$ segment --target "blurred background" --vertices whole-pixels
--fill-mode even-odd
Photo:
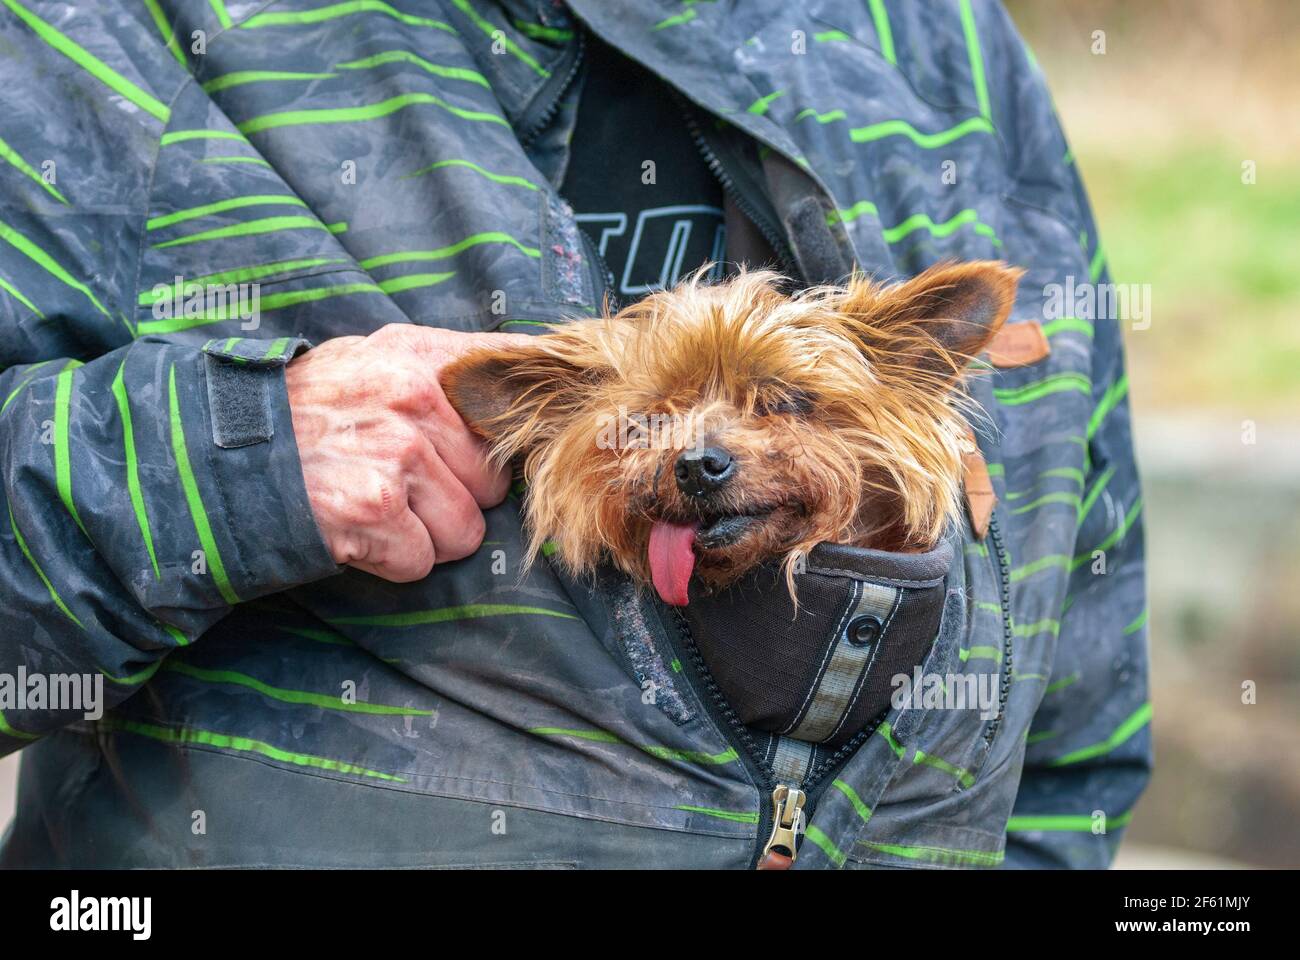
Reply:
[[[1300,866],[1300,380],[1300,6],[1291,2],[1191,0],[1008,0],[1007,6],[1046,76],[1093,204],[1114,283],[1151,284],[1151,327],[1125,331],[1148,549],[1156,775],[1137,807],[1119,866],[1205,865]],[[1242,704],[1242,683],[1255,683],[1257,703]],[[1105,31],[1105,54],[1092,53],[1097,30]],[[1242,183],[1246,162],[1253,162],[1255,184]]]
[[[1143,0],[1006,0],[1049,84],[1092,199],[1114,282],[1151,286],[1151,328],[1126,333],[1138,455],[1144,474],[1151,602],[1150,615],[1156,773],[1137,809],[1117,866],[1300,866],[1300,470],[1300,62],[1300,5],[1286,0]],[[10,818],[16,757],[0,760],[0,831]],[[1242,684],[1256,688],[1256,704],[1242,704]],[[1098,30],[1104,31],[1105,53],[1093,53]],[[1243,183],[1246,163],[1253,164],[1254,184]]]

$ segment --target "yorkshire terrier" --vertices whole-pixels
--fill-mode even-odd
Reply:
[[[487,440],[495,462],[523,458],[530,557],[547,541],[568,571],[585,574],[606,558],[642,584],[652,584],[666,604],[685,605],[692,576],[710,591],[726,586],[759,564],[783,559],[789,588],[801,558],[822,541],[907,553],[932,548],[959,510],[966,397],[961,381],[971,359],[985,348],[1010,314],[1021,270],[983,261],[938,265],[905,282],[884,286],[855,275],[845,286],[812,288],[789,297],[779,276],[768,272],[744,272],[729,281],[709,285],[698,274],[673,290],[653,294],[611,316],[567,322],[523,347],[472,351],[441,372],[445,393],[472,429]]]

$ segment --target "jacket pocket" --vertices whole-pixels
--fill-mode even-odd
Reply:
[[[954,549],[946,540],[925,554],[900,554],[829,544],[820,545],[811,552],[804,571],[795,577],[797,606],[777,568],[761,567],[724,592],[695,599],[683,611],[684,620],[710,674],[742,722],[756,730],[836,750],[853,740],[889,709],[898,677],[911,675],[930,653],[940,626]]]

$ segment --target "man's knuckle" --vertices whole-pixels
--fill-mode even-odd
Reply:
[[[425,438],[417,426],[404,418],[395,418],[388,431],[387,446],[393,459],[401,469],[406,470],[416,465],[422,458]]]
[[[436,404],[440,392],[432,376],[427,372],[402,363],[395,366],[386,376],[386,385],[393,406],[398,410],[425,413]]]
[[[458,516],[452,529],[448,531],[447,541],[443,559],[461,559],[474,553],[482,543],[486,532],[486,524],[482,514],[475,506],[458,510]]]
[[[441,391],[434,378],[427,373],[422,372],[413,377],[408,388],[408,400],[422,411],[428,411],[436,408],[441,397]]]
[[[381,525],[390,518],[398,499],[391,484],[383,480],[363,486],[359,493],[348,501],[346,512],[348,522],[359,527],[373,527]]]
[[[409,324],[395,322],[391,322],[383,325],[371,334],[371,337],[383,341],[388,341],[403,336],[406,329],[409,328]]]

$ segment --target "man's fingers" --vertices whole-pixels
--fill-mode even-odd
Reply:
[[[495,506],[503,500],[509,487],[509,468],[493,466],[489,461],[487,446],[468,427],[448,402],[447,413],[441,414],[435,411],[423,419],[422,428],[429,438],[442,462],[473,497],[479,507],[484,508]]]
[[[383,531],[372,536],[365,558],[352,561],[351,566],[387,580],[400,583],[417,581],[429,575],[437,558],[433,540],[424,522],[410,509],[401,512]]]
[[[480,546],[486,526],[481,509],[498,504],[508,492],[509,472],[489,465],[485,445],[466,426],[441,389],[438,372],[471,349],[516,349],[537,340],[520,334],[470,334],[394,323],[361,340],[334,340],[308,353],[292,370],[290,404],[313,512],[336,560],[397,583],[427,577],[435,562],[456,560],[472,554]],[[365,496],[365,477],[378,478],[384,501],[377,505]]]
[[[456,560],[471,555],[481,544],[485,530],[485,520],[476,500],[439,456],[431,443],[426,443],[420,456],[421,462],[411,473],[412,479],[408,487],[408,502],[412,511],[418,516],[431,537],[438,562]]]

